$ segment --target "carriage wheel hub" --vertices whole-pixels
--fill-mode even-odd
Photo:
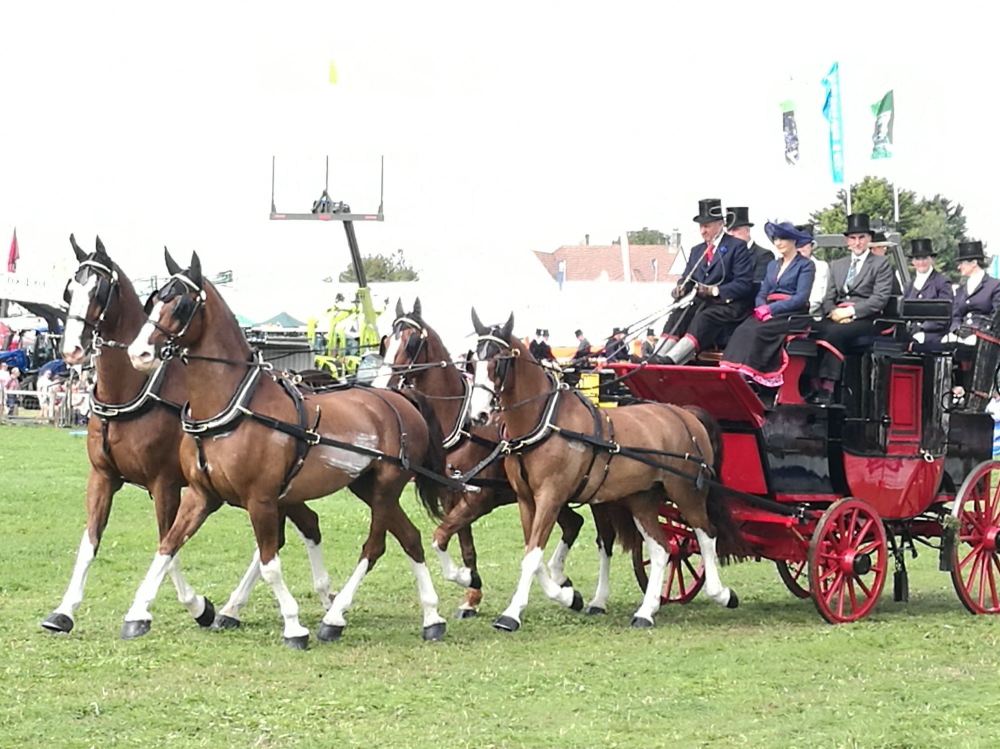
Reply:
[[[983,542],[984,551],[995,552],[998,547],[997,538],[1000,533],[1000,527],[991,526],[985,535]]]
[[[844,573],[859,576],[868,574],[872,568],[872,561],[869,554],[859,553],[852,549],[845,551],[841,557],[840,563],[841,569]]]

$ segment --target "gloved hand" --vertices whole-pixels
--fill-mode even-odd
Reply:
[[[961,338],[960,341],[963,345],[972,346],[976,345],[977,339],[976,335],[974,333],[964,338]]]
[[[696,290],[696,296],[704,298],[710,298],[713,296],[712,292],[712,288],[713,287],[701,284],[698,284]]]
[[[918,332],[914,333],[912,337],[914,341],[919,344],[923,344],[926,339],[926,334],[922,330]]]
[[[772,315],[769,306],[765,304],[757,307],[752,311],[756,319],[761,322],[765,322],[771,319]]]
[[[679,299],[683,297],[686,293],[688,289],[688,284],[678,285],[671,292],[674,299]]]

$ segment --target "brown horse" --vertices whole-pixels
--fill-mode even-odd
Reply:
[[[91,465],[87,488],[87,521],[70,581],[61,603],[41,625],[51,632],[70,632],[74,625],[74,615],[83,598],[85,582],[109,518],[113,497],[126,482],[146,488],[153,500],[160,538],[173,523],[179,505],[181,487],[186,483],[180,467],[179,448],[182,434],[179,413],[184,393],[180,362],[168,362],[150,377],[133,369],[125,349],[145,322],[144,310],[128,277],[109,256],[99,237],[96,241],[96,253],[86,254],[71,234],[70,241],[80,265],[67,286],[65,300],[69,307],[62,348],[64,360],[71,365],[81,364],[92,349],[97,376],[86,444]],[[317,593],[329,605],[329,582],[320,551],[321,535],[316,514],[309,508],[295,509],[292,519],[305,537]],[[182,575],[177,558],[169,569],[179,600],[202,627],[211,625],[216,615],[212,603],[194,591]],[[243,583],[220,614],[233,626],[238,624],[238,612],[258,571],[253,564]]]
[[[734,609],[738,604],[737,594],[720,584],[716,543],[718,534],[724,556],[740,548],[739,536],[718,491],[706,479],[719,468],[719,429],[710,417],[665,404],[640,404],[598,413],[582,396],[557,384],[513,335],[513,314],[503,326],[484,327],[473,309],[472,320],[478,335],[476,381],[472,414],[483,414],[499,408],[508,443],[504,467],[518,499],[526,545],[519,583],[509,606],[493,624],[498,630],[518,630],[534,576],[547,596],[569,607],[580,594],[554,584],[540,560],[560,507],[571,500],[596,504],[617,502],[626,505],[647,547],[651,561],[648,585],[641,605],[632,618],[632,627],[651,627],[659,602],[668,554],[662,543],[657,517],[659,504],[669,498],[696,532],[705,568],[705,593],[717,603]],[[624,542],[627,548],[637,540]]]
[[[324,617],[317,635],[322,642],[339,638],[346,624],[345,614],[363,577],[384,553],[386,530],[394,535],[410,559],[423,611],[423,637],[440,640],[446,624],[437,612],[437,596],[424,560],[419,533],[398,504],[401,492],[415,472],[420,499],[428,510],[440,512],[436,483],[426,475],[444,471],[440,429],[429,408],[425,414],[402,394],[359,387],[303,395],[253,357],[234,316],[211,283],[203,280],[199,258],[194,254],[189,269],[183,270],[166,254],[170,279],[149,302],[150,317],[128,350],[135,367],[150,370],[159,358],[179,357],[183,362],[188,404],[182,418],[186,435],[181,446],[181,465],[188,482],[175,522],[163,538],[127,620],[147,621],[149,607],[176,552],[224,501],[248,510],[259,549],[263,578],[273,587],[284,621],[284,642],[295,649],[307,647],[309,631],[298,622],[298,605],[284,583],[279,555],[282,511],[348,487],[371,507],[371,526],[358,565]]]
[[[438,333],[423,320],[420,300],[416,299],[412,311],[406,314],[399,300],[384,359],[393,366],[385,366],[373,384],[382,387],[410,387],[423,394],[433,407],[439,423],[449,430],[445,437],[448,473],[465,474],[487,457],[500,441],[499,422],[483,425],[471,425],[468,416],[468,407],[471,399],[472,383],[454,364]],[[442,503],[446,514],[434,532],[432,546],[439,556],[444,578],[467,588],[466,598],[458,610],[458,618],[475,616],[482,598],[481,583],[471,524],[499,506],[515,503],[516,497],[499,462],[494,462],[475,477],[478,492],[443,492]],[[564,573],[565,560],[583,525],[583,518],[567,506],[560,509],[558,519],[563,535],[548,564],[549,575],[560,585],[572,585]],[[455,565],[447,551],[449,541],[458,533],[464,566]]]

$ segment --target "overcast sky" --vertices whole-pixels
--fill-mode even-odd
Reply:
[[[965,204],[971,234],[1000,243],[993,184],[997,175],[994,29],[986,5],[889,3],[650,2],[353,3],[327,2],[5,3],[0,13],[0,240],[4,249],[17,225],[25,272],[70,260],[69,232],[91,247],[96,231],[131,276],[158,271],[164,243],[181,259],[196,248],[208,270],[234,269],[239,274],[336,274],[349,262],[342,233],[337,225],[269,223],[272,154],[278,157],[277,204],[282,211],[306,211],[323,187],[323,157],[331,155],[330,193],[361,211],[377,207],[379,157],[386,155],[385,224],[358,227],[363,252],[404,250],[425,277],[485,273],[505,258],[583,240],[604,244],[630,227],[680,228],[687,245],[697,239],[692,218],[699,198],[720,197],[729,205],[748,205],[759,228],[765,218],[804,220],[808,211],[832,202],[820,81],[834,59],[842,65],[848,179],[877,172],[870,160],[871,106],[889,87],[895,89],[897,158],[891,163],[902,185],[923,194],[939,192]],[[780,102],[792,96],[797,104],[803,163],[792,170],[784,165]],[[336,63],[340,82],[327,82],[329,61]]]

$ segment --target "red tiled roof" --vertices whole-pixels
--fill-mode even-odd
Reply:
[[[621,246],[616,245],[586,245],[562,246],[550,253],[535,251],[536,256],[552,277],[556,279],[560,261],[566,261],[566,281],[593,281],[605,274],[610,281],[624,281]],[[665,245],[630,245],[629,250],[632,281],[649,282],[654,280],[652,262],[654,258],[658,261],[657,280],[661,281],[676,280],[668,275],[677,253]]]

